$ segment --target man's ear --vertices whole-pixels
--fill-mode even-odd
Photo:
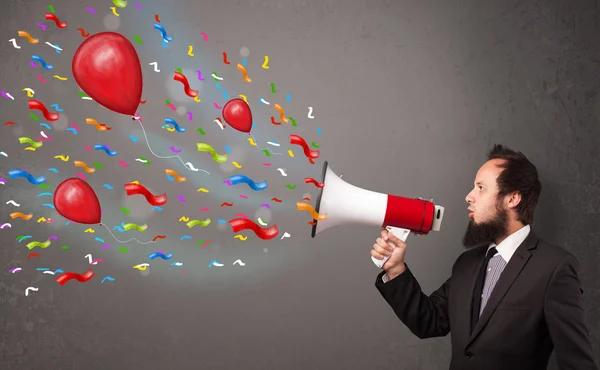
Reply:
[[[516,192],[512,192],[510,195],[506,195],[508,196],[508,202],[507,206],[512,209],[516,208],[519,203],[520,205],[520,203],[522,199],[521,195],[518,191],[514,191]]]

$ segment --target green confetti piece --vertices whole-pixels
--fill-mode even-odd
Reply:
[[[197,130],[201,135],[205,135],[205,133],[203,129],[202,128],[198,128]]]
[[[119,209],[124,213],[127,214],[131,213],[130,212],[130,210],[126,209],[128,208],[123,207]]]
[[[165,104],[167,105],[171,104],[169,100],[165,100]]]
[[[142,232],[144,231],[148,228],[147,224],[141,225],[142,226],[138,225],[132,223],[129,223],[125,224],[121,227],[126,231],[127,231],[133,228],[134,230],[135,228],[138,232]]]
[[[55,13],[55,10],[53,6],[52,5],[48,5],[48,8],[51,13]]]
[[[268,149],[263,149],[262,152],[264,152],[267,157],[270,157],[271,155]]]
[[[132,37],[136,40],[136,42],[141,45],[143,44],[143,42],[139,36],[136,35]]]
[[[184,73],[183,72],[181,68],[176,68],[176,71],[180,73]]]
[[[124,247],[122,247],[118,250],[124,253],[126,253],[129,251]]]
[[[144,162],[141,162],[145,164],[143,165],[150,165],[151,163],[152,162],[148,160],[144,157],[139,157],[138,159],[142,160]]]
[[[49,185],[45,184],[42,184],[38,185],[39,188],[44,189],[49,189],[50,187]]]
[[[68,245],[64,245],[60,248],[63,249],[69,249],[69,246]]]
[[[288,119],[292,121],[292,126],[297,127],[297,125],[295,119],[292,117],[288,117]]]
[[[276,94],[276,92],[277,92],[275,88],[275,84],[273,83],[271,83],[270,86],[271,86],[272,94]]]
[[[287,184],[286,186],[287,188],[292,190],[296,188],[296,185]]]
[[[123,8],[125,8],[127,5],[127,0],[113,0],[113,4],[118,7]]]
[[[104,167],[98,162],[94,162],[93,164],[98,170],[102,170]]]
[[[197,142],[197,150],[200,152],[208,152],[211,154],[212,158],[215,162],[221,163],[226,162],[228,158],[228,154],[219,154],[215,151],[213,147],[208,144],[199,142],[198,144]]]
[[[320,148],[319,144],[318,146],[313,140],[311,143],[312,146],[316,148]]]
[[[43,143],[38,141],[34,141],[30,138],[26,137],[19,137],[18,139],[21,145],[26,143],[37,149],[43,145]]]
[[[23,235],[19,235],[16,239],[17,241],[21,238],[25,236]]]
[[[84,97],[88,97],[86,93],[84,92],[78,92],[78,95],[83,98]]]
[[[44,249],[48,248],[51,244],[51,242],[52,241],[48,240],[44,242],[43,243],[35,241],[27,244],[26,247],[31,250],[32,249],[36,247],[40,247],[40,248]]]
[[[196,246],[200,246],[206,243],[207,243],[208,246],[211,242],[209,241],[207,242],[206,240],[202,240],[196,244],[198,245]]]
[[[197,225],[204,227],[208,226],[211,222],[211,219],[209,218],[206,219],[202,221],[198,220],[192,220],[185,224],[189,227],[190,228],[191,228]]]
[[[29,115],[31,118],[32,119],[36,121],[40,120],[34,113],[30,113]]]

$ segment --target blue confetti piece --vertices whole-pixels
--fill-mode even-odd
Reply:
[[[103,184],[104,187],[110,190],[113,190],[113,187],[111,185],[107,184]]]
[[[48,129],[48,130],[52,130],[50,125],[49,125],[46,123],[40,123],[40,126],[42,126]]]
[[[58,173],[58,170],[55,168],[50,168],[47,170],[54,172],[54,173]]]
[[[169,175],[167,175],[168,182],[169,181],[174,181],[175,179],[173,176]]]
[[[101,284],[106,280],[113,281],[115,281],[115,279],[109,276],[106,276],[106,277],[102,279]]]
[[[184,235],[179,239],[182,240],[187,239],[191,239],[192,237],[188,235]]]
[[[259,101],[261,105],[265,103],[263,103],[264,100],[262,96],[261,96],[259,100]]]
[[[24,240],[26,240],[32,238],[32,236],[31,236],[27,235],[29,236],[24,236],[18,239],[17,241],[20,242]]]
[[[56,53],[59,54],[61,53],[61,50],[57,49],[55,49]],[[60,47],[58,45],[55,46]]]
[[[64,110],[60,108],[58,104],[52,104],[51,107],[54,107],[57,112],[63,112]]]
[[[69,225],[70,221],[66,221],[65,225]]]
[[[318,134],[321,134],[321,128],[319,127],[317,128]]]
[[[224,89],[223,94],[224,99],[226,99],[227,101],[228,97],[227,93]]]
[[[132,135],[128,137],[132,140],[132,142],[136,143],[134,142],[138,142],[138,139],[134,136]]]
[[[221,90],[223,88],[217,83],[215,83],[215,86],[219,89]]]
[[[231,153],[230,147],[228,146],[224,146],[224,147],[228,153]]]
[[[64,273],[64,270],[60,269],[58,269],[54,271],[54,274]]]
[[[166,122],[164,123],[174,126],[175,130],[178,132],[186,132],[186,128],[184,127],[180,127],[177,122],[173,119],[168,117],[165,117],[164,121]]]
[[[229,179],[232,185],[235,185],[243,183],[247,184],[252,190],[256,191],[260,191],[265,189],[268,187],[268,183],[266,180],[258,182],[256,182],[253,180],[244,175],[234,175],[229,177]]]
[[[162,44],[163,48],[168,48],[168,45],[166,41],[164,40],[163,39]]]
[[[47,271],[51,269],[48,268],[36,268],[37,271]]]
[[[286,96],[286,101],[291,102],[292,102],[291,97],[289,92]]]
[[[222,223],[226,223],[226,221],[222,219],[218,219],[217,222]]]
[[[29,183],[33,185],[39,185],[45,182],[47,178],[43,175],[36,177],[33,176],[28,172],[21,169],[12,169],[7,172],[8,173],[11,179],[22,178],[26,178]]]
[[[253,121],[252,123],[252,127],[255,127],[255,125]]]
[[[95,144],[94,147],[95,150],[101,150],[105,152],[108,156],[115,156],[119,153],[115,150],[110,150],[106,145],[102,144]]]
[[[125,232],[125,231],[121,226],[117,225],[118,226],[113,227],[113,231],[116,230],[118,230],[120,232]]]
[[[52,204],[44,204],[41,206],[48,207],[54,209],[55,209],[54,205]]]
[[[155,210],[162,211],[162,208],[159,206],[155,206],[151,209]]]
[[[168,35],[165,29],[161,24],[155,23],[154,25],[154,29],[159,31],[161,34],[162,39],[163,37],[163,41],[164,41],[168,42],[173,40],[173,38],[169,36]]]
[[[43,192],[43,193],[38,194],[38,197],[45,196],[52,196],[52,193],[47,192]]]
[[[216,260],[212,260],[208,266],[210,268],[215,264],[213,263],[218,263],[218,261]]]
[[[105,243],[106,242],[102,239],[98,237],[96,237],[95,240],[101,242],[101,243]]]
[[[47,64],[43,58],[37,55],[32,55],[32,59],[34,62],[38,62],[43,68],[47,70],[51,70],[53,69],[53,65],[49,64]]]
[[[149,259],[152,260],[158,257],[162,258],[163,260],[167,260],[172,258],[174,256],[170,253],[165,255],[164,253],[155,252],[149,255]]]
[[[242,61],[243,66],[245,67],[247,63],[246,60],[246,58],[243,58]]]
[[[70,131],[74,133],[74,135],[78,135],[78,133],[76,129],[71,127],[72,128],[67,128],[66,131]]]

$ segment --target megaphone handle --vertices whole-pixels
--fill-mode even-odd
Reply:
[[[389,226],[385,228],[391,233],[397,237],[404,242],[405,242],[410,232],[410,230],[409,229],[405,229],[394,227]],[[374,258],[376,257],[371,256],[371,258],[374,263],[378,268],[382,268],[382,267],[389,258],[389,256],[385,256],[382,260]],[[396,247],[392,242],[388,241],[388,245],[389,244],[394,248]]]

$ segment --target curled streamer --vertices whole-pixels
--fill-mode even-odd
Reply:
[[[199,143],[201,142],[197,143],[197,150],[200,152],[209,152],[215,162],[219,162],[220,163],[225,162],[229,159],[227,154],[218,154],[211,145],[204,143]]]
[[[229,179],[232,185],[238,185],[236,184],[244,183],[248,184],[251,189],[255,191],[260,191],[265,189],[268,187],[268,183],[266,180],[258,182],[256,182],[246,176],[242,175],[234,175],[229,177]]]
[[[241,218],[237,218],[229,221],[234,233],[244,230],[248,229],[253,231],[258,237],[264,240],[268,240],[272,239],[278,235],[278,229],[276,225],[273,225],[269,227],[263,228],[254,222],[249,219]]]
[[[87,269],[89,270],[82,274],[78,274],[73,272],[67,272],[58,276],[56,280],[61,286],[65,284],[67,282],[74,279],[80,282],[86,282],[90,280],[94,275],[94,273],[92,269]]]
[[[311,150],[306,142],[301,136],[294,134],[290,134],[290,144],[302,146],[305,156],[310,159],[318,158],[320,154],[321,153],[317,150]]]
[[[24,214],[20,212],[14,212],[10,214],[11,219],[15,219],[15,218],[19,217],[25,220],[30,220],[33,216],[33,214]]]
[[[173,79],[182,83],[184,87],[184,91],[186,95],[193,98],[199,95],[197,90],[192,90],[187,79],[182,73],[176,71],[175,73],[174,71],[174,75]]]
[[[324,214],[321,214],[317,213],[311,205],[307,203],[303,202],[296,202],[297,208],[297,210],[304,210],[309,211],[313,219],[321,221],[326,219],[328,215]]]
[[[143,185],[137,184],[133,184],[129,183],[124,185],[126,192],[127,196],[136,195],[143,195],[149,204],[153,206],[160,206],[166,204],[167,200],[167,196],[165,192],[165,194],[158,195],[154,195],[147,189]]]
[[[139,232],[143,232],[144,231],[149,227],[145,224],[140,226],[132,223],[127,223],[129,224],[123,224],[122,227],[125,231],[127,231],[131,229],[135,229]]]
[[[96,168],[92,167],[93,168],[88,167],[87,164],[81,161],[75,160],[74,162],[74,166],[77,167],[82,167],[86,173],[94,173],[96,170]]]
[[[110,150],[106,145],[100,144],[95,144],[94,147],[95,150],[101,150],[105,152],[108,156],[114,156],[118,154],[118,152],[114,150]]]
[[[62,29],[67,27],[67,22],[61,22],[55,14],[51,13],[46,13],[45,16],[46,20],[50,20],[54,21],[57,27]]]
[[[177,182],[184,182],[186,181],[186,177],[181,176],[175,171],[171,169],[165,169],[165,173],[174,177]]]
[[[314,184],[317,188],[322,188],[326,185],[325,184],[317,181],[313,178],[305,178],[305,183],[310,183]]]
[[[206,227],[206,226],[210,225],[211,221],[210,217],[202,221],[198,220],[192,220],[186,223],[189,229],[190,228],[195,227],[193,226],[199,225],[202,227]]]
[[[29,99],[28,104],[30,110],[40,110],[43,114],[44,118],[49,121],[55,121],[59,119],[59,113],[50,113],[44,105],[40,102],[36,100],[30,100]]]
[[[95,126],[98,131],[105,131],[113,129],[109,127],[105,124],[100,124],[94,119],[90,118],[86,118],[86,124],[90,125],[90,124]]]

